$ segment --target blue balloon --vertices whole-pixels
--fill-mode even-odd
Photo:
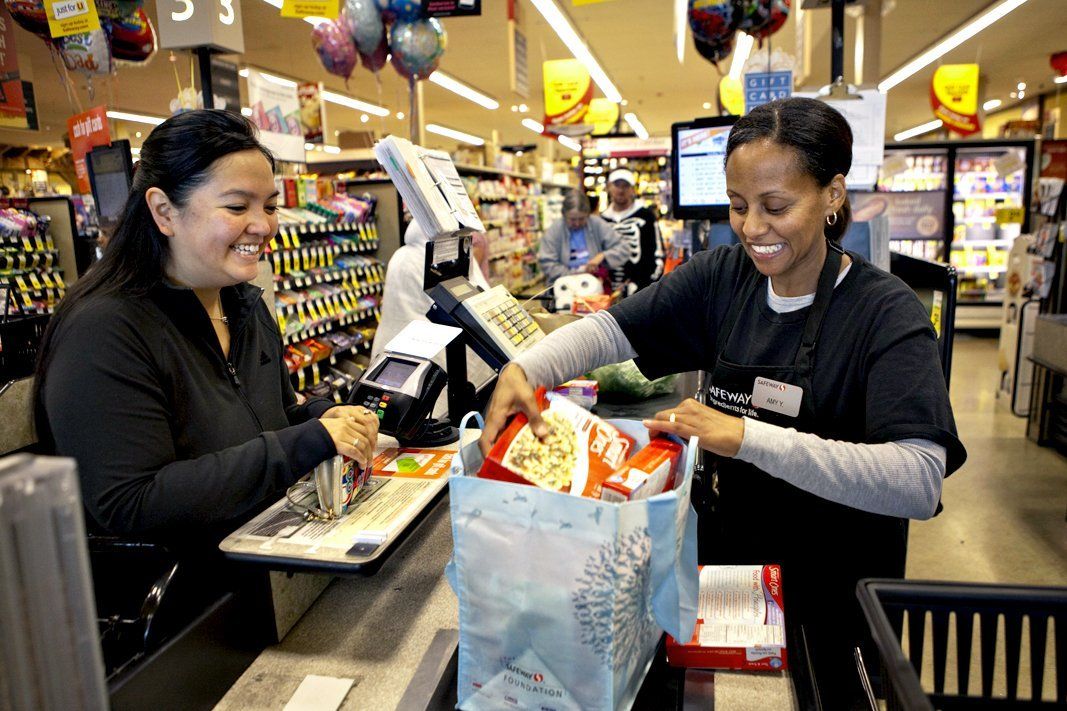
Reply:
[[[382,9],[397,22],[412,22],[422,18],[422,4],[417,0],[386,0]]]
[[[366,54],[372,54],[381,43],[384,36],[384,25],[378,5],[376,0],[345,0],[342,14],[348,26],[353,41],[360,52]]]
[[[405,78],[425,79],[436,70],[446,47],[447,38],[443,27],[436,17],[428,20],[420,20],[413,22],[395,22],[390,31],[390,48],[392,55],[391,61],[398,72]]]

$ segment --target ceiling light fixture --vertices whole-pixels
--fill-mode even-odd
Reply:
[[[1002,104],[1002,100],[996,99],[991,100],[987,101],[983,104],[983,110],[988,111],[992,110],[998,107]]]
[[[271,83],[288,88],[294,88],[298,85],[296,81],[260,71],[259,73],[262,78]]]
[[[1026,2],[1028,0],[1001,0],[931,47],[920,54],[892,73],[878,84],[878,89],[884,93],[888,91],[993,24]]]
[[[304,144],[304,147],[305,151],[311,151],[315,149],[315,145],[309,142]]]
[[[1024,91],[1027,87],[1027,84],[1024,82],[1019,82],[1017,85],[1017,89],[1020,91]]]
[[[733,57],[729,74],[730,77],[735,80],[740,80],[742,72],[750,54],[754,43],[754,38],[750,35],[746,33],[741,33],[739,38],[736,43],[733,53]]]
[[[477,146],[481,146],[485,144],[485,140],[477,136],[431,123],[425,126],[425,130],[435,134],[451,138]]]
[[[703,102],[701,107],[705,110],[709,110],[712,108],[712,104],[709,102]]]
[[[362,111],[377,116],[384,117],[389,115],[390,111],[386,108],[330,91],[323,91],[321,95],[323,100],[327,101],[359,111]]]
[[[1059,84],[1067,83],[1067,74],[1064,74],[1064,75],[1056,77],[1053,79],[1054,83]]]
[[[625,114],[624,118],[629,125],[642,140],[648,139],[649,135],[648,131],[635,114],[631,112]]]
[[[937,119],[932,121],[919,125],[901,132],[894,135],[894,140],[899,142],[940,128],[943,124],[943,120]]]
[[[557,137],[558,142],[564,146],[574,151],[579,152],[583,149],[579,142],[568,136],[561,135]]]
[[[405,117],[405,113],[401,111],[396,113],[396,118],[399,120],[403,120]]]
[[[107,110],[106,115],[108,118],[133,122],[149,124],[155,126],[162,124],[167,119],[152,116],[113,110]]]
[[[500,105],[498,101],[453,77],[439,70],[430,75],[429,80],[437,85],[487,109],[492,110],[498,109]]]
[[[521,121],[523,126],[536,133],[540,134],[544,134],[544,126],[540,123],[531,118],[526,118]]]
[[[268,4],[280,9],[283,4],[282,0],[263,0]]]
[[[361,123],[366,123],[370,121],[369,115],[364,113],[365,114],[361,114],[360,119]]]
[[[1018,96],[1018,97],[1020,100],[1025,98],[1025,92],[1023,91],[1019,91]]]
[[[254,114],[253,113],[252,109],[249,107],[242,107],[241,110],[242,115],[246,117],[250,117]]]
[[[600,64],[593,55],[586,43],[554,0],[530,0],[534,6],[540,13],[575,57],[587,68],[593,80],[601,90],[609,101],[619,103],[622,98],[621,92],[616,87]]]
[[[341,153],[341,148],[337,146],[331,145],[326,145],[322,148],[326,153],[337,154]]]
[[[688,34],[686,30],[687,20],[687,4],[686,0],[675,0],[674,6],[675,20],[674,34],[676,54],[679,63],[684,63],[685,41]]]
[[[313,26],[318,26],[319,24],[331,22],[328,18],[315,16],[309,16],[302,19]]]

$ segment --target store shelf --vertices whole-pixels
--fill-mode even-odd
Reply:
[[[339,350],[334,350],[329,357],[328,357],[294,370],[289,370],[290,375],[296,376],[303,370],[305,379],[312,379],[315,383],[315,371],[324,364],[332,366],[337,364],[338,358],[343,358],[347,356],[369,351],[371,347],[372,341],[365,340],[347,349]]]
[[[954,194],[953,198],[954,202],[963,202],[968,200],[987,199],[1002,199],[1015,198],[1021,201],[1023,196],[1017,192],[1000,192],[980,193],[977,192],[968,194]]]
[[[326,270],[316,274],[296,276],[291,275],[276,283],[277,289],[288,291],[308,288],[315,285],[350,280],[357,283],[364,280],[372,280],[370,284],[380,284],[382,277],[380,265],[376,264],[362,267],[355,267]]]
[[[974,273],[977,274],[995,274],[1008,271],[1008,266],[967,265],[955,265],[958,272],[962,274]]]
[[[954,248],[1001,246],[1009,247],[1013,244],[1014,240],[1008,239],[978,240],[972,240],[964,239],[964,240],[952,242],[951,247]]]
[[[549,187],[568,188],[572,186],[566,184],[540,180],[534,175],[483,166],[477,166],[456,163],[457,170],[461,175],[466,172],[491,176],[505,176],[524,180],[540,184]]]
[[[378,306],[342,314],[312,326],[287,334],[283,338],[283,343],[287,345],[327,333],[337,327],[342,327],[359,323],[372,317],[380,319],[380,312]]]

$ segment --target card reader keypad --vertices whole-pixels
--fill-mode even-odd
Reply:
[[[372,394],[368,394],[364,401],[356,404],[361,405],[369,410],[377,416],[379,420],[383,419],[390,400],[390,395],[384,394],[379,396]]]

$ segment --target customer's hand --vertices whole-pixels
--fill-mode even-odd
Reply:
[[[326,411],[319,420],[333,441],[338,453],[355,460],[361,468],[366,469],[373,460],[377,439],[379,422],[377,416],[365,408],[352,406],[338,406]]]
[[[495,390],[487,411],[485,426],[479,442],[483,455],[487,455],[500,433],[505,428],[508,418],[515,413],[521,412],[526,415],[535,435],[542,438],[548,435],[548,428],[541,416],[534,390],[530,385],[522,368],[515,364],[508,364],[501,372],[498,378]]]
[[[604,253],[598,253],[585,264],[584,270],[589,273],[595,273],[599,268],[604,259]]]
[[[649,430],[670,433],[687,440],[693,436],[697,437],[701,448],[721,456],[734,457],[740,449],[744,434],[744,419],[723,413],[689,398],[673,408],[656,413],[654,420],[645,420],[644,424]]]

